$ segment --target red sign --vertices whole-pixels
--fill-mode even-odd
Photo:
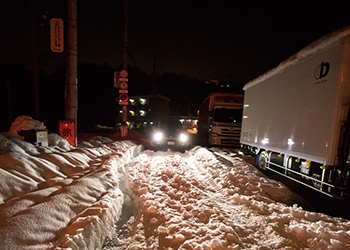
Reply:
[[[122,78],[127,78],[128,76],[128,71],[124,69],[123,69],[119,72],[119,76]]]
[[[123,91],[124,90],[128,89],[128,83],[126,82],[122,82],[120,83],[120,87]]]
[[[125,93],[121,93],[123,94],[120,94],[119,98],[121,102],[126,102],[128,99],[128,95]]]
[[[75,121],[73,120],[61,120],[63,121],[59,121],[59,132],[60,136],[68,141],[71,146],[75,147],[76,145],[76,140],[75,125]]]

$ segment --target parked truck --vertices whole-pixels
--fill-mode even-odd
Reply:
[[[256,154],[257,164],[261,169],[269,170],[287,177],[329,196],[344,198],[349,198],[350,192],[350,157],[349,153],[350,135],[350,120],[349,116],[350,94],[350,26],[322,37],[265,74],[247,83],[243,88],[245,92],[244,99],[242,130],[240,142],[243,147],[251,150]]]
[[[204,101],[199,108],[198,123],[198,136],[205,145],[240,146],[240,138],[243,103],[243,95],[232,93],[211,93]]]

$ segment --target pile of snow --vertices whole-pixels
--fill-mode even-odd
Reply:
[[[27,130],[42,130],[46,129],[46,126],[41,122],[33,119],[32,117],[28,116],[18,116],[12,124],[9,133],[11,134],[18,137],[19,135],[18,133],[22,130],[26,131]]]
[[[331,217],[323,214],[305,211],[297,205],[288,206],[275,200],[283,201],[291,198],[291,192],[284,186],[278,182],[266,178],[250,165],[243,161],[236,154],[227,157],[234,167],[229,167],[218,161],[213,153],[204,148],[197,147],[183,155],[177,153],[144,151],[127,166],[130,190],[136,202],[137,212],[129,231],[129,235],[119,247],[111,245],[103,249],[191,249],[195,250],[218,249],[350,249],[350,222],[344,219]]]
[[[50,147],[39,147],[17,138],[14,132],[0,134],[0,243],[0,249],[12,250],[45,249],[101,249],[108,228],[112,226],[119,217],[123,202],[123,194],[119,187],[119,177],[125,163],[133,157],[139,147],[130,142],[112,142],[106,138],[102,138],[84,143],[82,147],[74,148],[70,147],[67,141],[56,134],[50,134]],[[43,128],[42,124],[22,116],[23,119],[17,119],[11,127],[11,131]]]
[[[319,213],[309,212],[297,205],[290,206],[286,205],[292,198],[292,193],[281,183],[267,178],[233,152],[227,153],[220,149],[209,150],[201,147],[197,147],[183,154],[169,151],[165,152],[140,151],[142,147],[129,141],[113,141],[107,138],[100,137],[81,143],[76,149],[68,146],[66,140],[56,135],[51,135],[49,147],[34,146],[7,133],[0,135],[0,249],[13,250],[48,249],[101,249],[106,250],[129,249],[191,249],[196,250],[221,249],[350,249],[350,221]],[[126,209],[132,210],[126,213],[132,217],[124,218],[123,213]],[[134,199],[136,213],[133,213],[132,201],[129,195]],[[117,223],[127,222],[121,231]],[[225,157],[225,161],[217,159],[220,154]]]

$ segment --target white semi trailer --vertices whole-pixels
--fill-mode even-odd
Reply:
[[[350,119],[349,115],[350,95],[350,26],[320,38],[273,69],[248,83],[244,87],[244,102],[242,128],[240,141],[242,146],[251,150],[257,155],[257,164],[260,168],[269,170],[285,176],[314,189],[330,196],[345,198],[350,198],[350,157],[349,153],[350,135]]]

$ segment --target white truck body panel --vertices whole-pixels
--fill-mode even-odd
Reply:
[[[336,164],[341,126],[348,113],[348,106],[350,102],[350,78],[349,74],[350,68],[350,30],[346,29],[339,32],[323,37],[264,75],[246,84],[244,88],[245,92],[241,139],[241,144],[248,145],[320,163],[330,165]]]

